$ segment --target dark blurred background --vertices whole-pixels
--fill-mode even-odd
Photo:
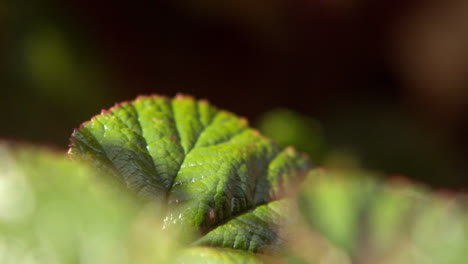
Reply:
[[[386,172],[390,175],[402,175],[438,188],[464,189],[468,183],[468,0],[429,1],[409,0],[200,0],[178,1],[134,1],[128,2],[80,0],[7,0],[0,3],[0,68],[0,137],[55,146],[65,149],[73,128],[116,102],[132,99],[140,94],[158,93],[171,96],[181,92],[208,99],[215,105],[247,117],[266,134],[283,144],[295,144],[298,148],[310,153],[317,163],[331,166],[360,167]]]

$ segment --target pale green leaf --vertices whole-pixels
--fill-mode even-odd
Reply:
[[[65,264],[110,263],[119,264],[168,263],[173,262],[179,251],[179,243],[182,237],[175,232],[154,228],[154,224],[163,224],[162,216],[155,210],[146,210],[127,194],[109,186],[106,182],[96,176],[93,170],[82,164],[70,161],[65,154],[30,146],[12,146],[6,143],[0,142],[0,263],[7,264],[29,263],[34,264]]]
[[[326,263],[389,263],[402,264],[406,263],[463,264],[468,257],[468,222],[467,197],[461,195],[444,195],[432,192],[417,184],[412,184],[402,180],[384,181],[375,174],[361,171],[331,171],[317,170],[312,172],[315,177],[308,177],[301,187],[298,203],[304,223],[295,231],[297,236],[308,234],[307,243],[292,244],[296,254],[313,260],[318,263],[330,258],[340,259]],[[320,255],[315,249],[313,256],[304,255],[305,247],[322,248],[321,252],[329,252]]]

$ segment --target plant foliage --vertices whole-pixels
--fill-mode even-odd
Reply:
[[[348,170],[340,171],[313,169],[309,158],[290,147],[283,149],[250,127],[244,119],[188,96],[178,96],[173,99],[160,96],[150,96],[123,103],[101,113],[74,131],[69,152],[75,163],[60,154],[41,148],[0,143],[0,263],[117,263],[322,263],[337,264],[360,263],[408,263],[461,264],[468,259],[468,212],[464,195],[438,195],[420,186],[402,181],[383,181],[374,173]]]
[[[162,203],[167,210],[164,228],[174,225],[195,229],[200,233],[192,245],[232,249],[249,252],[269,252],[277,250],[285,240],[280,231],[288,218],[287,209],[289,201],[286,195],[289,189],[303,178],[311,167],[308,157],[299,153],[293,148],[282,149],[257,131],[248,127],[246,120],[226,111],[219,110],[205,101],[197,101],[187,96],[178,96],[174,99],[158,96],[151,96],[120,104],[102,113],[83,125],[73,133],[70,154],[74,157],[90,161],[101,169],[103,173],[113,176],[131,190],[148,199]],[[207,253],[212,251],[206,248]]]

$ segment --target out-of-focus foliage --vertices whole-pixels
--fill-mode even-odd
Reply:
[[[447,264],[463,264],[468,256],[468,209],[465,196],[453,196],[428,192],[426,188],[398,179],[387,181],[380,180],[374,173],[359,171],[337,171],[313,170],[299,187],[296,207],[293,202],[287,209],[289,226],[280,232],[287,242],[270,256],[221,247],[189,246],[192,237],[179,234],[176,229],[162,229],[164,222],[161,217],[161,208],[152,203],[142,207],[143,200],[138,200],[105,181],[86,165],[69,161],[64,154],[28,146],[14,147],[2,142],[0,149],[0,261],[5,264],[28,263],[118,263],[326,263],[330,264],[371,263],[407,264],[414,263]],[[247,226],[252,219],[244,221]],[[276,213],[285,212],[285,207]],[[243,232],[242,227],[235,232]]]
[[[251,252],[241,251],[234,249],[227,248],[205,247],[195,247],[184,251],[182,253],[177,259],[179,263],[186,263],[215,264],[219,263],[224,264],[259,264],[264,263],[259,257],[259,255]]]
[[[169,263],[176,257],[182,237],[174,231],[162,230],[162,219],[154,206],[142,206],[132,197],[115,189],[101,179],[95,177],[95,173],[85,165],[73,163],[62,154],[33,147],[13,147],[5,143],[0,143],[0,263],[7,264],[37,263],[41,264],[50,263],[72,264],[81,263]]]
[[[284,146],[294,146],[312,156],[315,162],[321,162],[325,156],[327,148],[323,129],[320,123],[312,118],[287,109],[278,109],[267,112],[262,116],[257,125],[260,131],[267,136],[273,139],[281,145]]]
[[[309,263],[327,263],[334,264],[357,263],[406,263],[463,264],[468,257],[468,216],[466,196],[453,196],[431,193],[421,186],[410,184],[403,180],[383,181],[371,173],[359,171],[336,171],[314,170],[301,187],[298,198],[299,224],[293,227],[291,249],[293,254]]]
[[[5,8],[3,20],[2,43],[0,70],[1,101],[0,108],[0,118],[4,121],[0,128],[0,137],[17,138],[65,145],[70,129],[86,116],[99,109],[104,104],[109,103],[110,97],[105,71],[100,60],[101,55],[94,52],[91,44],[80,31],[77,21],[70,19],[69,9],[57,7],[57,3],[53,0],[39,1],[14,1],[5,2],[0,8]]]
[[[354,168],[363,168],[381,171],[391,175],[395,174],[404,175],[431,185],[438,186],[462,187],[458,184],[464,180],[466,165],[455,150],[451,148],[435,132],[424,130],[426,128],[398,111],[376,106],[372,107],[363,105],[359,108],[351,107],[347,113],[338,112],[319,122],[309,117],[290,110],[279,109],[270,111],[263,115],[258,125],[259,129],[265,134],[281,144],[288,144],[296,146],[327,167]]]

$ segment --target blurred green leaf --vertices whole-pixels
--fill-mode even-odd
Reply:
[[[308,246],[318,248],[322,247],[324,252],[333,252],[346,257],[328,263],[397,263],[440,263],[463,264],[468,257],[468,215],[464,205],[466,197],[460,196],[449,197],[432,193],[420,186],[407,183],[401,180],[383,181],[371,173],[359,171],[330,171],[318,170],[313,172],[316,177],[308,177],[301,188],[298,203],[300,214],[304,222],[297,232],[307,233],[306,229],[310,229],[307,243],[302,243],[302,247]],[[325,253],[312,256],[313,262],[319,263],[328,257]]]
[[[62,146],[67,144],[70,129],[92,113],[99,110],[101,106],[113,102],[109,90],[113,86],[114,94],[118,92],[117,85],[112,85],[108,73],[103,64],[103,53],[97,50],[95,41],[88,38],[83,30],[83,24],[77,21],[76,12],[66,2],[51,0],[14,1],[6,0],[4,5],[6,13],[4,19],[4,41],[2,41],[2,63],[0,71],[0,84],[2,88],[2,96],[0,100],[0,119],[4,120],[4,126],[0,125],[0,138],[19,138],[35,142],[40,142]]]
[[[292,111],[287,109],[277,109],[265,113],[258,122],[258,127],[261,132],[274,140],[283,146],[295,146],[300,150],[306,152],[318,162],[322,161],[327,151],[327,146],[323,130],[319,122],[311,118]]]
[[[264,263],[258,258],[257,254],[226,248],[195,247],[190,249],[189,249],[182,254],[178,260],[183,263],[203,263],[208,264],[212,263],[214,264],[218,263],[229,264],[237,264],[241,263],[245,264],[249,264]]]
[[[79,263],[170,263],[177,255],[181,236],[176,233],[155,228],[156,223],[162,223],[162,219],[156,210],[147,210],[141,206],[130,196],[113,188],[101,179],[95,177],[95,173],[83,164],[74,163],[67,159],[64,154],[28,146],[14,147],[5,143],[0,143],[0,263],[8,264],[29,263],[62,263],[66,264]]]

